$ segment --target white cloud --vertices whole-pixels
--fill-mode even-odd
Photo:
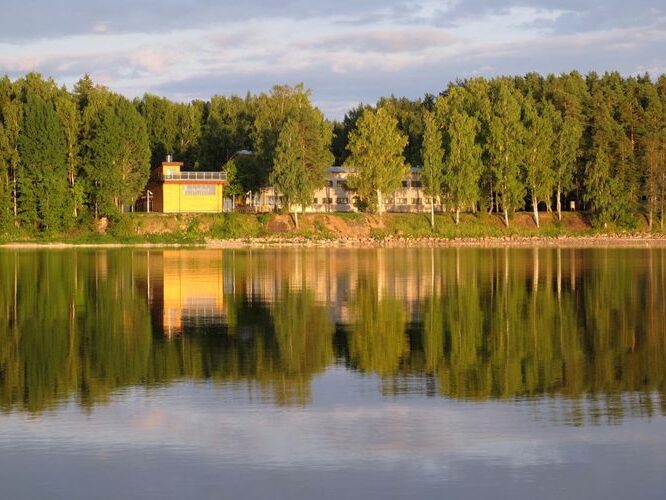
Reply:
[[[303,81],[313,87],[325,111],[339,118],[342,104],[362,101],[371,102],[381,95],[403,93],[413,98],[426,92],[438,93],[449,81],[466,75],[522,72],[528,70],[552,72],[567,71],[575,68],[635,72],[642,68],[664,68],[666,56],[660,48],[666,39],[666,23],[662,10],[657,10],[649,23],[567,33],[557,28],[574,10],[504,5],[501,9],[481,10],[473,16],[465,11],[452,15],[464,2],[437,2],[426,0],[386,6],[344,15],[272,16],[236,19],[231,16],[222,21],[214,19],[183,29],[169,23],[163,31],[121,33],[111,29],[111,22],[98,20],[87,33],[44,39],[0,42],[0,71],[15,76],[35,69],[71,86],[86,71],[95,79],[132,97],[148,91],[163,93],[169,97],[208,98],[213,92],[232,92],[240,94],[256,89],[258,82],[267,87],[275,83]],[[188,81],[199,86],[187,89]]]

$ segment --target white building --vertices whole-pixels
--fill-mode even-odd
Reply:
[[[358,212],[356,204],[358,197],[355,191],[349,187],[347,181],[353,170],[343,167],[334,166],[329,168],[324,187],[320,188],[313,193],[312,203],[304,209],[306,213],[340,212]],[[430,210],[430,199],[424,195],[418,168],[412,168],[409,176],[402,181],[402,187],[393,193],[385,194],[385,210],[389,212],[425,212]],[[270,212],[282,206],[282,196],[272,187],[266,187],[246,200],[246,204],[254,207],[257,212]]]

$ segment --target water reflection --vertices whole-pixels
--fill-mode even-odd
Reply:
[[[666,413],[666,250],[658,248],[635,249],[422,249],[221,251],[217,250],[0,251],[0,409],[41,412],[74,395],[83,408],[106,401],[116,390],[133,386],[151,387],[183,380],[210,380],[225,386],[245,389],[256,399],[278,405],[310,405],[314,377],[336,365],[357,373],[378,376],[382,396],[425,395],[467,400],[558,397],[558,414],[548,417],[574,424],[621,421],[627,414],[641,416]]]

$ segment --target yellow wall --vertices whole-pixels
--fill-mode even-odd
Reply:
[[[163,187],[163,212],[168,213],[193,212],[223,212],[223,184],[185,184],[164,182]],[[194,189],[212,189],[215,194],[186,194],[188,190],[192,191]]]
[[[175,250],[163,252],[163,326],[168,335],[181,332],[184,317],[199,318],[222,316],[224,311],[223,274],[220,251],[214,250],[205,250],[194,252]]]

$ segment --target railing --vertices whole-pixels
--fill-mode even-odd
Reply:
[[[173,180],[204,180],[225,181],[227,180],[227,176],[226,172],[181,172],[177,173],[166,174],[160,175],[160,180],[166,181]]]

